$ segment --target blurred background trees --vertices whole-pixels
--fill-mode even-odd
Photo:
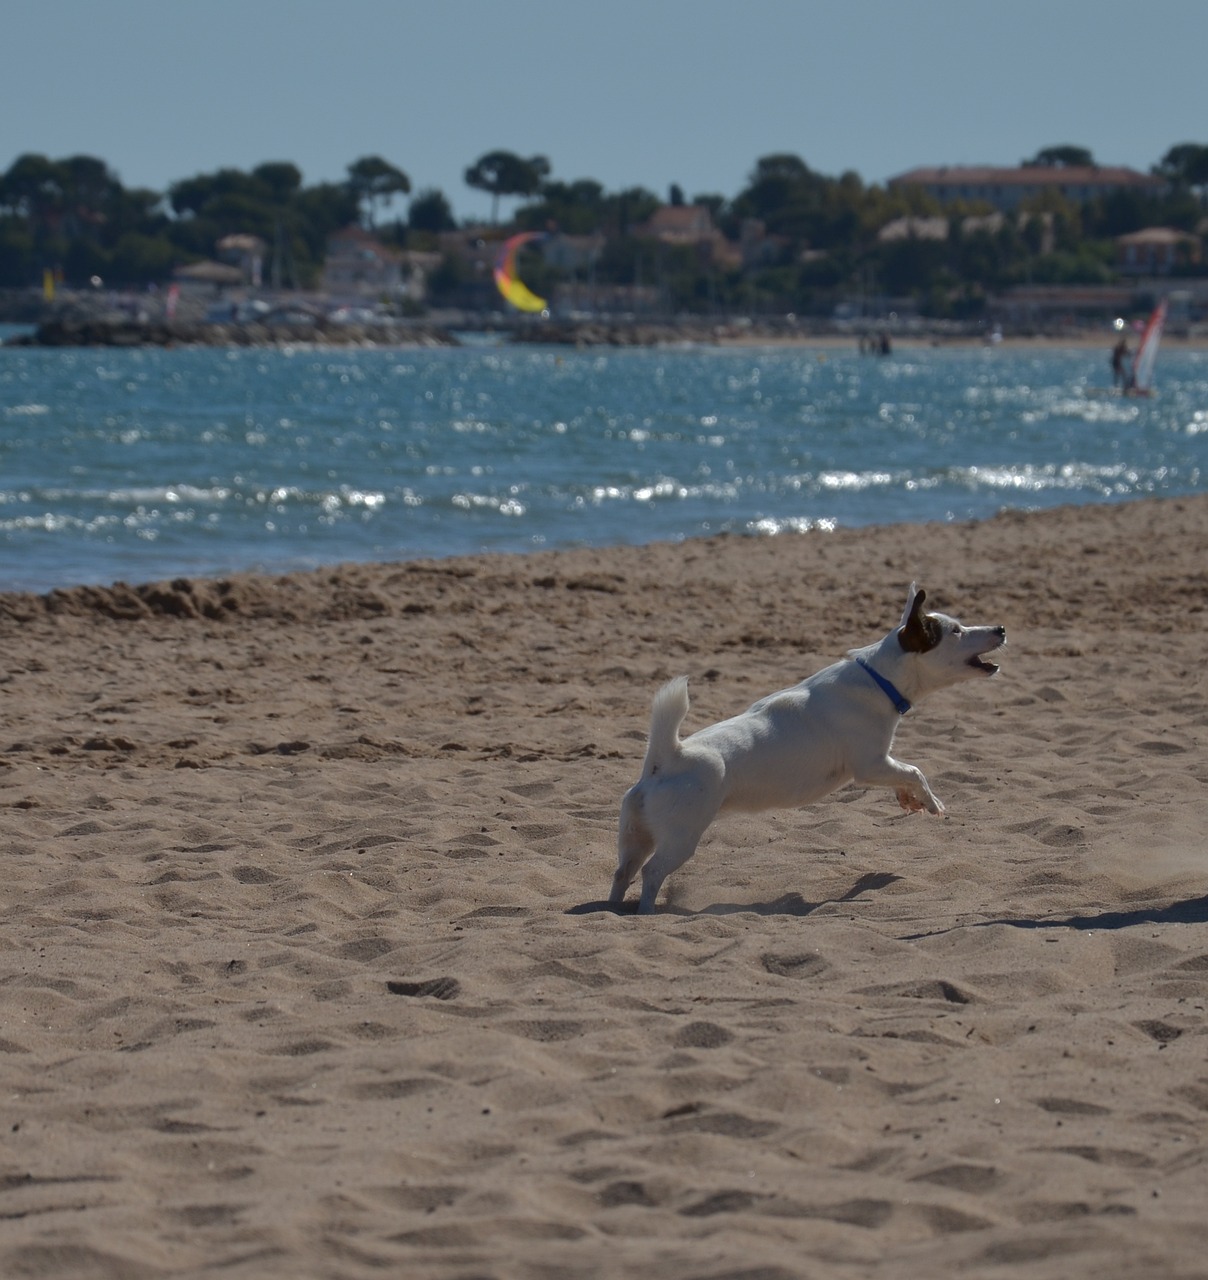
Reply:
[[[1115,279],[1114,237],[1160,225],[1202,239],[1208,227],[1208,144],[1185,142],[1171,147],[1151,169],[1164,185],[1150,192],[1126,189],[1077,205],[1051,192],[1008,214],[970,203],[939,205],[918,188],[867,185],[856,173],[819,174],[795,153],[777,152],[758,158],[738,193],[693,195],[669,181],[665,199],[641,186],[611,192],[592,177],[554,177],[549,159],[502,150],[486,152],[463,171],[466,185],[491,197],[491,225],[468,233],[479,247],[514,230],[539,230],[590,243],[537,263],[545,288],[590,274],[593,284],[658,286],[670,306],[689,309],[754,308],[802,312],[830,311],[841,299],[877,294],[914,298],[933,314],[964,314],[984,296],[1018,284],[1101,283]],[[84,154],[57,159],[27,152],[0,174],[0,287],[36,286],[47,269],[74,287],[96,278],[117,287],[167,283],[175,267],[215,256],[218,243],[230,235],[259,237],[272,261],[290,264],[272,283],[314,287],[332,234],[354,224],[371,231],[391,247],[445,252],[458,223],[446,192],[427,186],[413,195],[409,174],[386,158],[368,154],[348,164],[344,181],[307,184],[297,165],[268,160],[248,171],[227,167],[181,179],[162,192],[126,187],[103,160]],[[1025,164],[1058,169],[1095,164],[1088,149],[1064,144],[1042,148]],[[435,279],[461,280],[468,267],[447,261]],[[497,224],[504,199],[515,202],[506,224]],[[1192,253],[1185,269],[1204,272]]]

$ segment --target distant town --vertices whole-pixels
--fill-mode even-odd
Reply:
[[[1208,144],[1173,145],[1147,172],[1099,163],[1084,147],[1052,145],[1013,166],[942,166],[908,169],[881,185],[866,185],[857,174],[821,175],[793,153],[758,158],[743,189],[732,195],[635,188],[610,193],[592,179],[560,180],[545,157],[490,151],[465,169],[465,182],[493,198],[490,221],[459,226],[443,191],[413,187],[405,171],[375,155],[353,161],[343,182],[308,185],[291,162],[268,162],[248,171],[226,168],[173,183],[166,192],[127,188],[100,158],[21,155],[0,178],[0,311],[6,319],[42,320],[115,311],[134,324],[157,324],[170,341],[176,326],[209,324],[369,329],[376,325],[550,325],[618,320],[704,324],[743,316],[751,323],[858,329],[911,326],[1047,332],[1143,313],[1159,294],[1170,299],[1172,332],[1188,332],[1208,321]],[[520,288],[512,294],[499,279],[503,255]]]

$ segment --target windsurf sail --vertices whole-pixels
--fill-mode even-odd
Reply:
[[[518,278],[515,261],[518,250],[527,243],[545,238],[545,232],[524,232],[508,238],[503,244],[497,257],[493,272],[496,285],[503,297],[517,309],[526,312],[542,312],[548,308],[547,301],[534,293]]]
[[[1133,373],[1131,390],[1138,394],[1147,395],[1151,393],[1153,372],[1167,310],[1167,300],[1162,299],[1151,315],[1142,334],[1133,365]]]

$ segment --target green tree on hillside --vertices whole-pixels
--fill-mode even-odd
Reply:
[[[1091,151],[1085,148],[1068,144],[1045,147],[1037,152],[1035,156],[1022,162],[1023,167],[1048,167],[1057,168],[1080,167],[1093,167],[1095,163]]]
[[[360,158],[347,166],[348,177],[347,186],[363,212],[365,225],[371,229],[375,226],[377,205],[387,206],[395,195],[411,193],[411,183],[408,174],[375,155]]]
[[[303,178],[301,170],[291,162],[264,162],[252,170],[252,177],[265,186],[275,202],[283,204],[294,198],[302,188]]]
[[[455,230],[456,224],[451,207],[443,192],[435,188],[429,188],[419,192],[411,202],[408,215],[408,226],[412,231],[434,233]]]
[[[526,160],[510,152],[498,150],[484,154],[464,172],[464,180],[468,186],[489,193],[492,197],[492,224],[497,223],[498,201],[501,196],[529,196],[537,194],[543,181],[550,172],[550,163],[544,156],[535,156]]]
[[[65,203],[64,178],[62,167],[41,154],[25,153],[16,159],[0,181],[0,206],[26,221],[32,233],[36,236],[56,227]]]
[[[771,235],[786,237],[794,247],[828,248],[849,242],[859,220],[835,200],[835,181],[812,171],[797,155],[778,153],[760,158],[750,176],[748,185],[733,201],[733,211],[738,218],[757,218]]]
[[[657,285],[673,305],[696,309],[723,305],[824,312],[846,296],[906,292],[934,314],[968,314],[989,294],[1020,283],[1105,281],[1116,278],[1114,237],[1144,227],[1166,225],[1199,234],[1208,200],[1208,145],[1188,141],[1171,147],[1152,169],[1167,185],[1156,191],[1121,190],[1099,199],[1073,204],[1052,192],[1028,205],[1022,218],[970,221],[989,212],[986,206],[940,206],[920,188],[868,186],[852,171],[834,177],[815,172],[797,155],[783,151],[760,157],[736,196],[698,196],[731,246],[717,256],[640,234],[662,200],[640,186],[610,192],[596,180],[552,181],[548,159],[488,151],[464,172],[467,184],[492,195],[492,218],[497,220],[501,197],[519,197],[512,226],[604,237],[605,249],[592,260],[591,275],[599,283]],[[231,233],[257,234],[291,277],[306,285],[317,278],[331,233],[359,220],[371,226],[394,197],[411,194],[410,178],[379,156],[363,156],[347,166],[346,180],[307,186],[297,166],[285,160],[267,161],[246,172],[231,166],[175,181],[166,193],[126,188],[104,161],[86,154],[59,158],[24,152],[0,176],[0,286],[36,287],[46,270],[61,270],[70,284],[82,285],[93,275],[120,286],[167,280],[176,265],[216,253],[216,243]],[[385,232],[403,244],[412,232],[432,246],[439,231],[454,230],[453,211],[442,193],[429,187],[410,204],[408,217]],[[878,234],[891,220],[906,215],[946,217],[946,237],[881,241]],[[1043,148],[1025,163],[1060,168],[1094,163],[1087,148],[1063,145]],[[444,272],[451,282],[464,267],[470,282],[482,277],[472,255]],[[554,281],[556,268],[533,262],[543,286]],[[672,204],[686,199],[681,188],[668,184]]]
[[[1183,143],[1170,148],[1152,171],[1159,176],[1166,178],[1174,187],[1188,190],[1196,194],[1202,203],[1208,203],[1208,146],[1195,143]]]
[[[321,266],[329,235],[357,220],[361,211],[357,196],[347,183],[329,183],[303,187],[300,170],[286,162],[267,162],[248,173],[231,167],[181,180],[169,188],[170,205],[177,216],[166,229],[170,240],[189,257],[212,257],[217,242],[228,234],[253,234],[263,239],[274,257],[289,262],[292,276],[302,284],[313,283]]]
[[[539,199],[518,209],[516,213],[516,224],[528,230],[540,230],[553,225],[566,234],[577,235],[589,234],[600,230],[607,216],[606,194],[602,185],[592,179],[580,179],[573,182],[549,181],[542,184]]]
[[[83,280],[94,274],[107,276],[114,248],[123,237],[136,236],[149,240],[162,239],[168,222],[159,194],[141,189],[126,190],[104,162],[88,155],[75,155],[58,161],[31,152],[19,156],[0,178],[0,282],[11,285],[33,283],[48,268],[64,270],[68,279]]]

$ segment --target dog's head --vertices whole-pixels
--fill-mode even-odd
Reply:
[[[916,656],[919,673],[928,689],[938,688],[967,678],[995,675],[999,669],[996,663],[986,660],[986,656],[1006,646],[1006,632],[1003,626],[967,626],[946,614],[924,611],[926,592],[912,583],[896,637],[904,654]]]

